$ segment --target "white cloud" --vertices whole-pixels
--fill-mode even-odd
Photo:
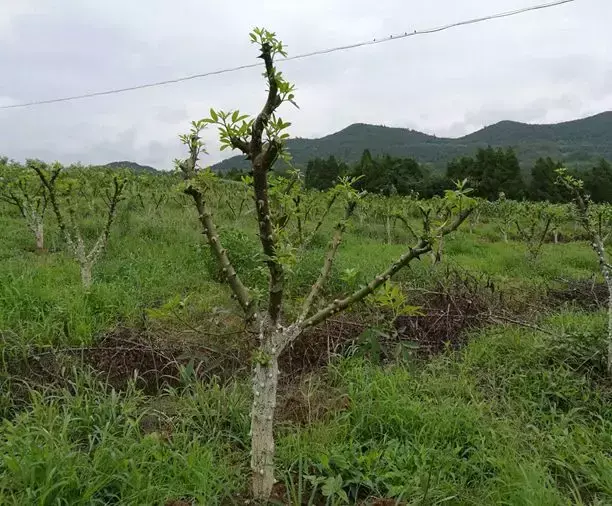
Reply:
[[[292,133],[304,137],[325,135],[355,122],[405,126],[440,135],[459,135],[503,119],[537,122],[567,120],[612,108],[612,34],[608,27],[612,12],[610,0],[581,0],[569,5],[450,31],[281,64],[285,75],[297,85],[299,110],[288,107],[282,114],[293,122]],[[1,105],[122,87],[252,62],[257,53],[246,37],[252,26],[265,26],[277,32],[293,54],[432,26],[533,4],[533,0],[433,0],[419,3],[405,0],[314,0],[296,3],[283,0],[218,2],[149,0],[65,0],[51,3],[45,0],[4,0],[0,6],[0,67],[3,71],[0,95]],[[0,153],[19,159],[30,157],[99,163],[124,158],[169,169],[172,159],[182,154],[178,134],[188,129],[190,120],[203,117],[211,106],[257,113],[266,89],[258,68],[164,87],[33,108],[0,111]],[[211,162],[221,157],[215,145],[215,131],[206,132]]]

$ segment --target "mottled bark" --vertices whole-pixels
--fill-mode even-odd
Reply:
[[[93,280],[92,275],[92,264],[86,261],[80,264],[80,270],[81,280],[83,288],[87,291],[91,289],[92,284]]]
[[[261,343],[253,377],[253,403],[251,415],[251,454],[252,484],[253,494],[256,499],[264,500],[269,498],[273,486],[275,482],[274,469],[275,444],[273,434],[279,372],[278,363],[278,357],[285,347],[297,337],[302,330],[296,325],[285,328],[279,327],[273,329],[266,327],[262,329],[260,337]]]
[[[36,243],[36,248],[38,252],[44,251],[44,227],[42,217],[34,224],[34,232]]]

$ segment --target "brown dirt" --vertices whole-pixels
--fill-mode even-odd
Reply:
[[[559,305],[570,304],[575,305],[584,310],[589,311],[596,311],[606,306],[608,298],[608,289],[604,282],[597,282],[593,279],[586,279],[584,280],[563,280],[563,286],[549,289],[548,293],[551,302],[555,305]]]
[[[278,404],[276,412],[276,418],[278,422],[291,422],[292,424],[307,425],[327,418],[350,407],[350,400],[345,391],[332,384],[325,374],[314,372],[311,374],[303,375],[281,384],[278,393]]]
[[[248,361],[237,353],[220,353],[204,344],[168,339],[159,339],[140,329],[120,327],[110,332],[92,346],[75,348],[39,349],[31,349],[11,361],[9,373],[27,380],[34,385],[66,384],[67,375],[72,366],[88,367],[103,381],[120,390],[125,389],[131,380],[135,380],[138,387],[148,394],[156,394],[167,386],[177,386],[181,380],[181,371],[185,366],[193,369],[192,374],[201,379],[209,379],[214,377],[225,380],[243,370]]]
[[[368,325],[367,321],[353,313],[346,313],[335,318],[330,319],[315,328],[308,331],[281,354],[280,361],[282,370],[294,377],[320,369],[330,363],[334,357],[341,355],[348,345],[354,342]]]
[[[176,330],[160,328],[117,328],[90,347],[52,350],[31,350],[13,362],[13,374],[43,385],[65,381],[65,373],[74,365],[86,365],[116,389],[124,389],[130,380],[136,377],[136,384],[148,394],[155,394],[165,387],[179,385],[181,372],[187,366],[193,377],[201,379],[216,377],[223,381],[231,378],[248,376],[250,370],[249,336],[239,331],[226,333],[236,329],[236,322],[214,322],[216,334],[198,333],[182,334]],[[281,355],[281,419],[304,423],[344,407],[343,394],[327,384],[318,388],[312,387],[313,373],[325,368],[334,358],[359,348],[363,331],[388,321],[391,316],[367,311],[364,306],[336,317],[309,331]],[[409,343],[419,357],[428,357],[449,347],[458,349],[466,340],[465,330],[486,324],[488,315],[497,300],[493,285],[487,280],[454,271],[444,275],[444,284],[430,291],[415,291],[409,294],[409,300],[422,307],[423,316],[399,316],[394,323],[394,328],[382,346]],[[393,360],[393,356],[383,351],[383,359]]]

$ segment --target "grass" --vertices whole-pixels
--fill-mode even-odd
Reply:
[[[441,357],[415,372],[398,365],[384,371],[365,362],[346,361],[335,372],[347,388],[351,402],[350,409],[336,418],[333,424],[319,424],[299,433],[288,433],[282,441],[282,457],[286,467],[304,458],[310,467],[326,476],[341,476],[343,484],[354,494],[401,498],[411,504],[607,504],[612,498],[612,459],[609,451],[612,440],[612,411],[609,407],[612,394],[608,387],[595,386],[580,373],[553,357],[550,338],[534,332],[513,328],[495,328],[478,333],[462,352]],[[571,319],[584,332],[598,327],[602,321],[568,313],[564,317]]]
[[[537,259],[530,258],[526,246],[517,241],[501,242],[494,223],[484,223],[471,232],[462,231],[445,241],[443,263],[434,265],[425,257],[396,277],[406,288],[432,289],[453,266],[480,278],[491,279],[508,311],[533,303],[546,310],[535,322],[549,333],[518,326],[493,325],[473,331],[462,350],[445,352],[429,361],[406,359],[380,365],[357,357],[340,357],[303,380],[308,387],[293,394],[302,399],[307,417],[285,413],[277,427],[279,476],[288,504],[327,504],[370,504],[377,498],[390,498],[398,504],[493,505],[612,505],[612,387],[604,372],[605,314],[580,312],[572,307],[547,306],[546,289],[567,280],[586,280],[599,270],[586,242],[546,243]],[[33,346],[90,346],[115,327],[151,329],[151,309],[160,308],[177,296],[185,301],[184,322],[160,319],[157,339],[180,345],[178,326],[230,326],[235,306],[200,235],[193,209],[170,201],[159,215],[128,207],[121,210],[107,251],[94,270],[95,285],[89,294],[81,289],[78,268],[64,249],[52,221],[48,219],[47,254],[35,254],[23,223],[9,210],[0,214],[0,330],[3,365],[0,371],[0,504],[33,505],[75,504],[180,505],[180,500],[209,505],[243,504],[248,485],[250,388],[247,378],[196,380],[193,371],[185,370],[180,383],[146,396],[137,378],[120,392],[110,387],[103,376],[71,360],[48,385],[35,384],[9,367],[18,352]],[[345,238],[327,294],[346,293],[381,270],[405,250],[411,239],[399,229],[388,245],[383,224],[366,222],[352,225]],[[221,231],[239,274],[253,286],[264,286],[249,214],[234,222],[220,210]],[[288,311],[292,311],[318,274],[329,228],[323,230],[290,275]],[[215,346],[235,346],[234,337],[215,338]],[[99,223],[87,222],[84,230],[92,238]],[[340,275],[348,268],[358,272],[352,280]],[[196,337],[210,344],[203,332]]]
[[[524,329],[495,327],[476,333],[463,351],[443,355],[424,365],[397,364],[384,369],[359,359],[346,359],[330,366],[327,381],[349,398],[346,409],[304,427],[286,423],[279,428],[279,467],[290,472],[302,467],[302,476],[315,476],[321,481],[338,478],[348,497],[395,497],[409,504],[504,504],[521,505],[608,504],[612,499],[612,390],[564,361],[571,357],[571,349],[554,347],[552,337]],[[240,381],[225,385],[193,383],[149,398],[132,388],[118,394],[85,373],[78,373],[67,388],[33,392],[29,407],[3,422],[0,441],[0,493],[4,504],[158,504],[183,497],[193,498],[200,504],[222,504],[244,488],[248,457],[248,387]],[[601,331],[604,317],[566,312],[548,323],[576,334]]]

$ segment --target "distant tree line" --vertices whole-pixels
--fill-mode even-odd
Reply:
[[[567,201],[570,197],[563,188],[555,184],[557,168],[562,167],[563,163],[547,158],[539,158],[531,169],[531,176],[526,182],[516,154],[512,148],[507,149],[487,147],[478,149],[474,157],[459,157],[448,163],[445,174],[440,174],[410,158],[400,158],[387,155],[373,157],[368,150],[364,151],[360,161],[351,166],[331,156],[327,159],[316,158],[309,161],[305,169],[305,183],[307,187],[322,190],[333,187],[339,176],[346,175],[362,176],[360,183],[361,189],[373,193],[405,195],[416,192],[425,199],[443,193],[445,189],[454,188],[454,181],[467,179],[479,197],[495,201],[502,192],[508,199],[559,202]],[[597,164],[575,174],[584,181],[585,188],[594,202],[612,202],[612,165],[602,158]]]

